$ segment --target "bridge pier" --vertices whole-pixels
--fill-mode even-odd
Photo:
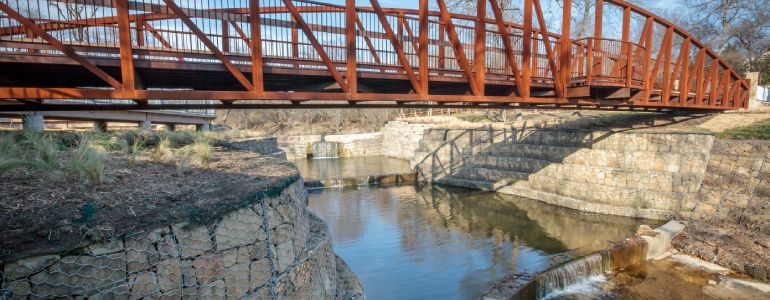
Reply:
[[[211,128],[210,124],[197,124],[196,127],[196,131],[201,132],[206,132],[211,130]]]
[[[22,128],[25,133],[42,133],[45,129],[45,125],[44,116],[35,112],[31,113],[22,115]]]
[[[176,124],[170,123],[164,125],[164,129],[167,131],[171,131],[172,132],[176,130]]]
[[[108,122],[103,120],[93,121],[93,127],[94,131],[99,132],[107,132],[108,128]]]
[[[140,121],[138,124],[139,129],[144,130],[152,130],[152,122],[148,120],[146,121]]]

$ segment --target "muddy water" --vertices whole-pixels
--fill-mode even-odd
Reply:
[[[471,299],[479,296],[490,287],[491,283],[510,273],[537,273],[564,261],[565,253],[586,253],[611,246],[609,241],[622,239],[632,234],[642,221],[634,219],[586,214],[516,197],[466,189],[431,186],[394,186],[390,187],[364,187],[353,189],[328,189],[310,196],[310,209],[322,218],[329,226],[334,243],[335,252],[343,258],[360,278],[370,299]]]

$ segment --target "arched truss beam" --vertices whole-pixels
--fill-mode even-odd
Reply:
[[[0,19],[16,20],[15,24],[0,28],[0,47],[22,48],[40,39],[114,88],[108,98],[142,100],[158,98],[173,99],[170,93],[136,90],[134,63],[141,64],[146,57],[172,56],[181,69],[189,68],[188,61],[215,58],[247,91],[197,91],[193,93],[175,93],[179,99],[270,100],[278,96],[291,98],[298,102],[310,100],[343,99],[351,102],[388,100],[402,103],[415,101],[501,103],[526,103],[545,100],[560,105],[582,101],[623,101],[626,105],[645,107],[680,107],[718,109],[733,109],[747,106],[748,83],[712,50],[677,26],[637,6],[621,0],[597,0],[594,37],[572,40],[569,36],[569,24],[563,24],[561,34],[548,32],[539,0],[524,0],[524,25],[504,21],[495,0],[484,0],[477,5],[478,14],[474,16],[450,13],[441,0],[437,0],[439,11],[428,11],[427,0],[420,0],[420,10],[383,8],[374,0],[371,7],[352,7],[354,1],[347,1],[347,5],[334,5],[306,0],[283,0],[284,7],[259,7],[259,0],[250,0],[250,7],[193,8],[177,6],[173,0],[147,3],[141,0],[58,0],[69,5],[76,4],[118,9],[117,15],[73,20],[35,20],[2,3]],[[266,92],[263,80],[263,56],[273,65],[290,62],[295,67],[314,65],[308,74],[328,73],[339,91],[327,88],[321,93],[295,93],[290,97],[279,91]],[[62,42],[53,37],[55,32],[87,29],[94,27],[117,27],[120,32],[115,43],[96,46]],[[49,88],[44,92],[24,87],[0,87],[0,98],[30,98],[46,96],[59,99],[90,98],[104,93],[89,89]],[[259,36],[260,26],[291,28],[293,57],[275,58],[260,46],[266,42]],[[373,80],[378,76],[385,80],[408,80],[412,91],[396,92],[359,91],[357,77]],[[605,5],[615,5],[623,11],[622,40],[603,38],[603,10]],[[469,95],[453,94],[433,95],[429,82],[436,77],[435,83],[467,83]],[[192,34],[206,47],[205,51],[175,48],[168,36],[174,34]],[[203,32],[192,19],[222,20],[220,45],[211,39],[211,33]],[[112,66],[106,59],[87,56],[100,51],[118,54],[121,81],[103,69]],[[131,29],[136,37],[146,31],[163,49],[147,49],[132,42]],[[306,15],[342,15],[349,26],[304,20]],[[646,19],[638,42],[630,40],[630,21],[633,13]],[[346,46],[336,48],[315,37],[327,33],[345,36]],[[665,29],[661,50],[655,55],[651,52],[656,24]],[[183,32],[153,25],[157,22],[181,20],[189,31]],[[240,38],[252,54],[229,51],[231,37]],[[300,46],[312,48],[319,58],[317,62],[298,57]],[[486,58],[490,55],[504,56],[501,71],[489,66]],[[475,40],[461,41],[457,29],[475,31]],[[353,54],[340,61],[329,54],[340,49]],[[375,15],[380,25],[362,22],[361,14]],[[374,61],[365,63],[357,61],[360,51],[368,52]],[[26,51],[34,55],[51,48],[32,45]],[[487,41],[487,33],[496,34],[503,44]],[[382,56],[393,50],[397,61],[385,61]],[[563,18],[570,16],[571,1],[566,0]],[[392,50],[384,49],[376,40],[388,40]],[[296,29],[302,30],[307,41],[299,42]],[[458,66],[453,69],[443,67],[449,59]],[[514,39],[523,41],[522,49],[516,48]],[[364,42],[365,48],[356,48],[358,38]],[[291,21],[278,17],[290,13]],[[675,37],[681,38],[682,45],[674,44]],[[248,34],[242,24],[251,24]],[[446,48],[452,49],[452,56],[446,56]],[[491,13],[486,13],[486,5],[492,5]],[[120,48],[120,53],[112,52],[111,47]],[[438,68],[431,65],[431,61],[438,61]],[[24,34],[23,42],[16,38]],[[230,35],[231,28],[238,36]]]

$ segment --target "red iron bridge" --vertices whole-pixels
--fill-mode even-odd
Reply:
[[[670,111],[675,110],[721,111],[748,107],[748,82],[712,50],[682,29],[634,4],[618,0],[597,0],[588,30],[590,37],[574,38],[571,0],[564,0],[556,13],[545,14],[540,0],[518,0],[522,11],[514,18],[495,0],[478,0],[473,13],[459,14],[450,10],[444,0],[416,0],[416,9],[385,8],[373,0],[366,6],[356,6],[355,0],[337,0],[338,4],[301,0],[0,0],[0,111],[102,110],[203,108],[451,107],[544,108]],[[548,23],[547,16],[562,20]]]

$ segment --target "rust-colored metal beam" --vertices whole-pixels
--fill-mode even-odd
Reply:
[[[263,62],[262,51],[261,24],[259,0],[249,0],[249,11],[252,21],[250,22],[251,38],[249,45],[251,50],[251,80],[254,87],[253,91],[256,96],[263,96],[265,91],[264,85]],[[236,26],[237,30],[241,28]],[[242,32],[240,29],[238,33]]]
[[[340,87],[343,92],[348,93],[349,91],[349,87],[338,71],[335,65],[319,42],[306,22],[294,5],[292,0],[283,0],[284,3],[294,19],[300,27],[308,40],[326,66],[331,75]],[[171,0],[163,0],[167,2]]]
[[[363,24],[358,16],[356,16],[355,22],[361,34],[360,34],[363,38],[374,60],[377,64],[381,64],[382,63],[378,54],[370,38],[369,37],[367,32]]]
[[[355,0],[346,0],[346,12],[345,16],[346,30],[346,77],[350,95],[352,99],[357,98],[358,89],[357,76],[357,61],[356,56],[357,52],[356,41],[356,26],[355,26],[357,15],[355,4]]]
[[[197,26],[173,0],[163,0],[169,10],[176,14],[179,18],[207,48],[211,51],[213,55],[217,57],[233,76],[249,91],[253,91],[254,87],[252,84],[230,61],[204,33]]]
[[[114,78],[92,63],[85,58],[78,54],[69,46],[62,43],[37,25],[31,20],[23,16],[4,3],[0,1],[0,10],[13,19],[21,24],[37,36],[43,39],[56,49],[64,53],[66,56],[75,61],[96,76],[111,86],[116,89],[123,89],[122,84]]]
[[[529,97],[531,92],[530,90],[531,78],[532,72],[531,74],[532,40],[532,7],[533,5],[532,0],[524,0],[523,36],[522,57],[522,80],[524,84],[521,90],[523,97]]]
[[[57,41],[70,49],[69,53],[61,50],[24,24],[13,22],[0,29],[0,34],[22,30],[20,35],[6,35],[0,42],[0,47],[26,55],[0,54],[0,64],[28,64],[34,68],[54,63],[70,68],[81,66],[102,71],[102,75],[122,77],[99,87],[114,86],[116,90],[98,92],[72,86],[94,86],[90,80],[78,84],[77,79],[64,81],[67,87],[34,89],[35,83],[30,81],[31,89],[12,90],[23,100],[55,92],[56,97],[78,99],[84,95],[73,91],[86,90],[89,96],[105,95],[109,99],[146,100],[156,96],[160,99],[219,99],[232,105],[238,100],[270,100],[287,99],[293,102],[345,100],[351,103],[382,100],[402,103],[418,101],[453,102],[541,105],[632,105],[636,107],[691,109],[728,109],[746,106],[748,83],[712,51],[677,27],[632,4],[618,0],[597,0],[594,36],[572,42],[570,35],[571,0],[563,1],[561,34],[548,33],[539,0],[524,0],[524,25],[505,22],[497,0],[490,0],[494,18],[486,18],[487,1],[476,2],[476,15],[470,16],[448,13],[445,0],[439,0],[439,11],[428,11],[428,0],[420,0],[418,10],[382,8],[377,2],[371,7],[354,7],[352,0],[346,0],[343,6],[310,1],[300,7],[291,4],[277,7],[259,7],[258,0],[249,0],[249,7],[223,7],[217,4],[202,9],[176,6],[151,3],[146,0],[52,0],[67,4],[113,7],[118,16],[73,20],[50,20],[27,17],[28,22],[50,36],[59,36],[56,31],[78,29],[116,30],[113,36],[86,41],[71,39]],[[186,85],[195,90],[201,76],[213,72],[234,74],[235,82],[253,84],[253,90],[237,91],[221,86],[222,91],[149,92],[137,89],[142,85],[135,69],[180,77],[177,83],[149,82],[149,86],[175,88]],[[605,4],[622,9],[621,40],[604,39],[602,19]],[[306,78],[326,84],[333,80],[339,83],[342,93],[328,90],[330,86],[301,88],[317,92],[288,93],[286,83],[295,78]],[[309,43],[299,41],[298,29],[312,35],[321,32],[344,37],[344,44],[317,40]],[[381,53],[393,54],[390,50],[375,46],[372,39],[386,39],[395,44],[397,62],[380,60]],[[647,18],[636,45],[631,42],[633,13]],[[290,54],[271,51],[263,63],[262,42],[291,46]],[[653,33],[658,24],[666,30],[657,59],[653,59]],[[204,38],[205,51],[183,43],[170,47],[179,36]],[[298,49],[306,45],[320,49],[327,59],[302,58]],[[252,51],[247,53],[231,48],[233,28]],[[357,38],[362,38],[375,61],[360,62],[355,52],[368,56],[368,52],[356,49]],[[486,41],[488,26],[496,26],[504,45]],[[261,26],[280,29],[281,35],[260,39]],[[309,24],[301,18],[304,13],[325,14],[316,24]],[[163,47],[146,47],[144,36],[150,32]],[[214,32],[195,28],[199,18],[214,24]],[[155,29],[150,24],[164,20],[186,24]],[[364,96],[358,97],[358,79],[366,80]],[[343,17],[347,26],[331,25],[323,20],[337,20]],[[456,59],[459,70],[445,65],[446,59]],[[468,82],[471,95],[453,95],[468,92],[457,85]],[[252,32],[246,34],[237,23],[249,23]],[[460,34],[476,32],[471,40],[460,40]],[[393,33],[396,29],[386,23],[397,18],[398,38]],[[453,47],[455,57],[445,57],[445,47]],[[367,33],[364,26],[391,31]],[[357,14],[377,15],[364,23]],[[291,14],[292,19],[266,16],[273,14]],[[445,95],[431,95],[428,87],[433,87]],[[685,43],[673,45],[675,36],[681,36]],[[137,45],[132,45],[132,30],[136,30]],[[690,55],[692,46],[700,50],[695,58]],[[264,92],[266,80],[275,91]],[[331,52],[348,54],[330,59]],[[412,83],[412,90],[405,90],[402,83]],[[410,41],[415,52],[403,48]],[[504,55],[505,61],[487,61]],[[543,60],[547,60],[547,72],[542,71]],[[222,44],[217,46],[212,41],[222,38]],[[72,58],[74,52],[85,64]],[[465,55],[473,48],[473,59]],[[249,71],[253,78],[242,80]],[[27,100],[25,105],[38,105]],[[437,25],[438,32],[429,29]]]
[[[498,30],[498,32],[501,37],[507,62],[510,68],[516,83],[514,88],[517,95],[523,95],[521,91],[523,84],[521,73],[516,62],[516,58],[513,51],[511,38],[510,37],[510,33],[508,32],[504,23],[504,18],[497,0],[489,0],[494,16]],[[441,61],[441,54],[439,58]],[[443,36],[443,33],[439,33]]]
[[[459,39],[454,25],[449,14],[448,9],[444,0],[437,0],[441,15],[441,20],[445,27],[448,36],[453,48],[457,62],[461,68],[468,81],[471,91],[475,95],[481,95],[484,93],[478,88],[479,83],[475,79],[474,72],[472,71],[463,47]]]
[[[424,94],[422,91],[422,87],[416,77],[408,59],[404,53],[402,45],[396,37],[389,22],[386,17],[384,12],[379,4],[378,0],[370,0],[373,8],[384,30],[395,50],[399,61],[414,90],[418,94]]]
[[[120,50],[120,59],[122,83],[122,88],[128,92],[132,92],[136,88],[135,81],[135,73],[132,52],[133,48],[129,15],[127,0],[115,0],[116,4],[118,20],[118,30]]]
[[[570,36],[571,32],[571,11],[572,5],[571,0],[563,0],[562,19],[562,30],[560,38],[560,50],[559,59],[560,79],[562,86],[566,88],[569,85],[572,68],[572,40]]]
[[[418,53],[420,82],[422,94],[426,96],[429,94],[429,22],[428,18],[429,8],[428,0],[419,0],[419,26],[418,30],[419,34],[419,42]]]
[[[554,84],[555,91],[558,97],[564,97],[566,90],[562,81],[561,71],[557,68],[554,57],[553,51],[550,40],[547,33],[548,32],[542,10],[539,0],[533,0],[533,3],[540,28],[541,36],[543,39],[548,64],[551,71],[552,76]]]
[[[477,12],[477,19],[475,20],[474,41],[474,64],[473,64],[475,76],[475,80],[477,84],[478,95],[485,95],[486,54],[487,49],[486,44],[486,0],[477,0],[476,10]]]

